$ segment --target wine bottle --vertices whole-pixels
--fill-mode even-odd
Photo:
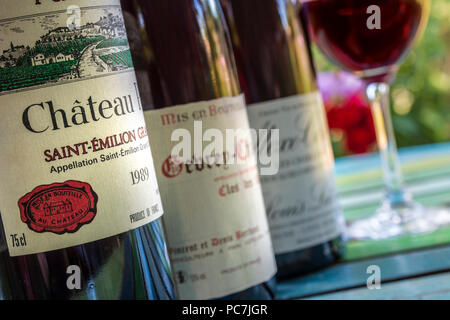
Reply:
[[[240,164],[231,161],[237,156],[233,149],[221,153],[215,149],[209,153],[204,149],[197,153],[195,145],[186,155],[186,159],[176,158],[172,150],[178,143],[171,138],[177,131],[188,135],[195,139],[199,139],[198,125],[206,132],[212,129],[224,135],[227,129],[249,129],[244,99],[241,93],[229,37],[220,3],[216,0],[158,0],[126,1],[122,1],[126,17],[133,16],[128,32],[133,30],[141,36],[141,43],[137,43],[133,56],[138,69],[145,70],[146,78],[141,78],[139,85],[142,95],[148,97],[149,105],[144,106],[147,125],[151,130],[150,142],[155,154],[155,163],[163,204],[166,212],[163,222],[166,231],[175,284],[180,299],[273,299],[273,278],[276,268],[254,154],[250,150],[248,160]],[[251,138],[249,134],[242,136],[248,147]],[[199,147],[209,145],[200,139]],[[134,39],[139,37],[130,35]]]
[[[250,125],[256,129],[279,130],[279,147],[270,151],[279,153],[280,165],[277,175],[262,176],[261,180],[278,268],[278,278],[285,278],[306,273],[331,264],[337,260],[342,252],[343,244],[341,235],[343,222],[338,202],[333,169],[334,163],[323,104],[317,86],[307,39],[297,15],[295,4],[290,0],[223,0],[222,5],[230,27],[241,85],[244,90],[248,106]],[[259,147],[265,146],[267,141],[259,140]]]
[[[173,299],[175,295],[160,218],[163,212],[142,108],[138,91],[119,0],[67,0],[63,2],[44,0],[29,0],[25,1],[3,0],[0,15],[0,125],[3,131],[0,140],[0,299]]]

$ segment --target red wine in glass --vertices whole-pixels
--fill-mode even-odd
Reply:
[[[334,62],[343,68],[351,71],[371,81],[378,80],[386,81],[395,71],[397,65],[405,57],[419,32],[425,25],[427,12],[425,3],[430,2],[425,0],[313,0],[302,2],[311,27],[314,40],[327,56]],[[380,29],[376,28],[376,18],[373,14],[379,14]]]
[[[327,57],[339,66],[352,72],[366,81],[366,92],[373,110],[386,191],[385,199],[375,215],[351,223],[348,229],[349,237],[355,239],[376,239],[389,238],[406,234],[415,234],[433,231],[439,223],[435,217],[441,216],[440,208],[435,216],[436,209],[425,208],[415,202],[409,194],[404,191],[403,180],[390,113],[389,98],[389,85],[393,80],[399,65],[405,57],[415,41],[421,36],[426,24],[430,7],[430,0],[303,0],[299,13],[307,19],[315,42]]]

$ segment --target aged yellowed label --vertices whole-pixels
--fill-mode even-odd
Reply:
[[[257,164],[252,148],[248,149],[247,159],[241,163],[233,160],[241,155],[229,149],[220,154],[207,152],[208,138],[198,145],[198,139],[206,138],[209,133],[218,133],[225,137],[227,129],[247,129],[247,135],[243,134],[242,139],[251,143],[248,120],[243,96],[238,96],[145,112],[147,125],[151,130],[150,141],[155,154],[155,165],[165,210],[164,223],[176,286],[180,299],[206,299],[222,297],[248,288],[268,280],[275,274],[276,269],[258,174]],[[193,154],[191,161],[182,162],[172,158],[172,150],[179,142],[172,142],[172,135],[176,129],[182,129],[191,136],[194,146],[189,155]],[[198,157],[194,154],[197,147],[204,148],[204,153]]]
[[[331,147],[325,112],[320,93],[310,93],[248,106],[250,126],[255,129],[279,129],[280,142],[278,150],[271,150],[280,154],[280,166],[278,174],[271,176],[262,176],[261,181],[275,252],[280,254],[311,247],[336,238],[342,231],[343,222],[341,210],[339,206],[334,174],[334,160]]]
[[[0,126],[2,132],[0,139],[0,211],[10,255],[15,256],[48,251],[77,245],[105,238],[132,230],[159,218],[163,212],[144,118],[119,1],[115,0],[68,0],[59,2],[44,0],[23,1],[3,0],[0,15]]]

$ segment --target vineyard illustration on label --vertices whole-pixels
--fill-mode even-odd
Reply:
[[[66,12],[49,13],[10,20],[0,21],[0,76],[0,95],[22,89],[37,86],[47,86],[101,76],[133,68],[133,64],[126,32],[120,7],[112,7],[100,8],[81,8],[81,25],[77,27],[67,26],[68,16]]]

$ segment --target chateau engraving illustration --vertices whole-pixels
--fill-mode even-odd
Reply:
[[[105,8],[89,8],[81,9],[81,25],[77,27],[67,27],[68,16],[66,12],[49,13],[42,15],[21,18],[14,20],[0,21],[0,94],[8,93],[12,91],[37,86],[50,86],[59,83],[99,76],[132,68],[133,64],[122,15],[119,7],[109,7]]]
[[[49,203],[45,203],[44,208],[45,215],[48,216],[56,215],[61,214],[71,213],[73,212],[72,203],[68,200],[64,200],[66,201],[53,202]]]

